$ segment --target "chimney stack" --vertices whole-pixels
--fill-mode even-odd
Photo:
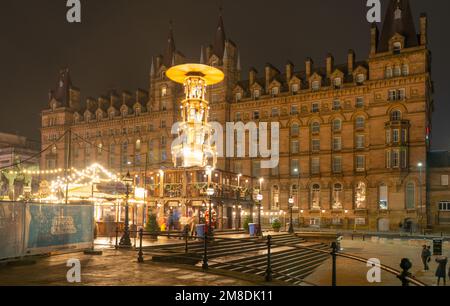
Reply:
[[[252,67],[249,72],[249,87],[250,87],[255,83],[256,79],[257,72],[255,68]]]
[[[312,59],[308,57],[306,60],[305,64],[306,68],[306,76],[308,80],[311,77],[312,73],[313,65],[313,61]]]
[[[428,26],[427,17],[426,13],[422,13],[420,17],[420,45],[426,46],[427,44],[428,36],[427,38]]]
[[[286,79],[288,83],[291,79],[292,79],[294,66],[292,62],[288,61],[286,65]]]
[[[371,44],[370,55],[375,55],[377,51],[378,45],[379,32],[376,23],[373,23],[371,27]]]
[[[266,93],[269,93],[269,87],[273,77],[279,73],[276,68],[275,68],[269,63],[267,63],[265,67],[265,81]]]
[[[349,75],[353,74],[354,69],[355,65],[355,54],[354,50],[350,49],[348,52],[348,73]]]
[[[326,62],[326,69],[327,77],[329,78],[333,72],[334,62],[334,57],[330,54],[332,53],[328,53],[327,55]]]

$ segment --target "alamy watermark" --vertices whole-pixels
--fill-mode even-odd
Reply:
[[[230,158],[261,158],[261,169],[272,169],[278,167],[279,163],[280,149],[280,122],[270,122],[270,143],[269,140],[269,123],[265,122],[261,122],[257,125],[254,121],[246,124],[242,122],[227,122],[225,128],[218,122],[211,122],[212,134],[206,140],[207,144],[216,148],[217,157],[221,158],[225,157]],[[175,147],[182,145],[186,146],[193,141],[187,133],[180,133],[183,123],[177,122],[172,127],[172,135],[179,135],[172,143],[172,152]],[[193,127],[195,131],[202,131],[203,128],[202,124],[197,124]],[[246,136],[248,134],[248,153],[247,155]],[[226,151],[224,146],[226,141]],[[226,136],[224,137],[224,131]]]
[[[67,22],[72,23],[81,23],[81,0],[67,0],[66,5],[69,9],[66,15]],[[367,13],[366,18],[369,23],[375,23],[373,22],[380,23],[381,21],[381,4],[380,0],[367,0],[366,6],[370,8]]]
[[[69,259],[67,262],[66,266],[70,268],[66,274],[66,278],[68,283],[81,283],[81,264],[79,259]]]

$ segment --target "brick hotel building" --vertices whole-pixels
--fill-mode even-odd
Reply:
[[[225,75],[224,82],[209,89],[208,98],[211,106],[210,121],[227,122],[280,122],[280,167],[273,169],[260,169],[260,160],[247,158],[220,158],[217,169],[249,177],[253,186],[259,185],[258,178],[263,177],[264,211],[287,210],[289,197],[295,198],[294,211],[300,225],[339,227],[386,231],[413,226],[431,224],[432,219],[427,190],[426,162],[431,140],[431,117],[433,110],[431,71],[431,54],[427,47],[427,16],[421,15],[417,32],[408,0],[391,0],[381,30],[374,24],[370,30],[370,52],[366,60],[357,61],[354,50],[350,50],[345,64],[336,64],[332,55],[327,54],[323,65],[315,65],[310,57],[298,69],[289,60],[282,71],[267,63],[262,74],[252,68],[246,75],[242,72],[238,46],[227,38],[221,15],[212,46],[202,48],[200,62],[221,69]],[[57,89],[51,92],[48,106],[42,113],[42,147],[46,148],[69,129],[86,140],[72,136],[70,166],[82,168],[96,161],[115,172],[125,173],[128,169],[141,176],[144,165],[153,171],[173,168],[171,156],[171,127],[180,117],[179,104],[183,96],[183,87],[168,80],[165,73],[168,68],[186,62],[186,58],[176,47],[171,28],[164,54],[155,57],[150,70],[148,91],[140,89],[133,94],[112,92],[97,99],[88,98],[86,103],[81,103],[79,90],[72,85],[68,69],[61,71]],[[67,166],[68,138],[42,156],[41,169],[62,168]],[[423,170],[417,166],[423,162]]]

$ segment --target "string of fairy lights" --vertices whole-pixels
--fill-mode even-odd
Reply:
[[[117,182],[121,182],[121,179],[116,175],[112,173],[101,165],[96,163],[82,170],[78,170],[74,168],[70,169],[71,174],[63,177],[57,177],[57,179],[53,181],[51,186],[52,190],[56,190],[60,188],[66,188],[67,185],[74,185],[89,186],[93,184],[106,183]],[[103,173],[103,178],[99,175]]]

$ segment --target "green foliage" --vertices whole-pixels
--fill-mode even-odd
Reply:
[[[151,213],[148,217],[147,222],[145,229],[148,232],[152,233],[156,233],[160,231],[160,228],[157,221],[157,216]]]
[[[252,218],[250,217],[252,216],[246,216],[244,220],[243,226],[245,231],[249,231],[249,224],[253,222]]]
[[[272,228],[275,230],[277,230],[281,229],[282,225],[280,221],[277,219],[275,219],[272,223]]]

